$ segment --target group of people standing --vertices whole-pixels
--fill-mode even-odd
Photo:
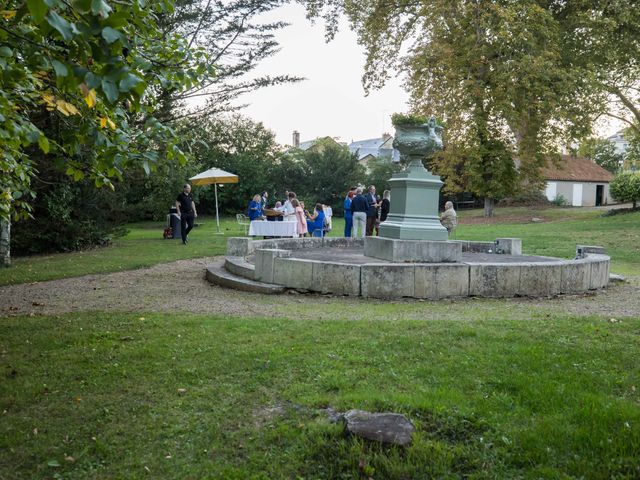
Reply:
[[[354,187],[350,189],[343,202],[345,222],[344,237],[378,236],[380,223],[386,221],[390,211],[390,190],[385,190],[381,198],[376,193],[375,185],[370,185],[365,194],[362,187]],[[332,208],[317,202],[312,213],[306,210],[303,202],[298,200],[295,193],[286,191],[284,203],[278,200],[272,210],[279,213],[275,216],[265,218],[269,220],[290,221],[297,221],[297,232],[299,236],[312,235],[320,231],[325,232],[331,229]],[[247,214],[250,220],[265,219],[264,211],[268,203],[268,192],[263,192],[254,196],[248,207]],[[440,215],[440,220],[450,236],[457,225],[457,216],[452,202],[446,201],[444,212]]]
[[[376,187],[372,184],[364,195],[362,187],[352,187],[344,199],[345,224],[344,237],[361,237],[368,236],[379,235],[379,225],[386,220],[389,213],[390,205],[390,191],[386,189],[383,193],[382,200],[376,193]]]
[[[317,232],[324,232],[331,229],[331,223],[332,211],[331,207],[317,202],[314,207],[313,214],[306,210],[304,202],[298,199],[295,192],[286,191],[284,201],[276,201],[272,210],[276,214],[272,216],[265,216],[265,210],[268,206],[268,193],[256,194],[249,204],[247,211],[247,215],[251,221],[256,220],[290,221],[297,223],[297,234],[301,237],[307,235],[313,235]]]

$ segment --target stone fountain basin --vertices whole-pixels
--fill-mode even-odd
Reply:
[[[536,297],[581,293],[605,287],[608,283],[610,258],[597,248],[590,250],[580,246],[583,258],[568,260],[542,256],[493,253],[497,242],[459,242],[462,246],[461,261],[444,263],[394,262],[366,256],[363,239],[320,238],[254,240],[243,238],[233,238],[228,241],[227,269],[258,281],[297,290],[378,298],[400,298],[405,297],[435,299],[466,296],[497,297],[527,296]],[[235,268],[239,262],[250,267],[241,269]]]

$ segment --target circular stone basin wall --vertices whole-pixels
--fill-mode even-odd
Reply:
[[[570,293],[580,293],[605,287],[608,283],[610,259],[600,247],[578,247],[582,258],[567,260],[549,257],[504,253],[494,254],[497,242],[462,242],[462,258],[460,262],[448,263],[395,263],[365,256],[363,239],[333,238],[317,238],[254,240],[243,238],[233,238],[228,241],[227,269],[258,281],[303,291],[381,298],[396,298],[407,297],[431,299],[472,296],[492,297],[543,296]],[[239,263],[246,265],[240,269]]]

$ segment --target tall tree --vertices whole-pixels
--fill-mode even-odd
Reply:
[[[590,125],[590,104],[587,96],[575,95],[587,81],[581,74],[568,68],[559,34],[559,28],[550,11],[538,1],[456,0],[448,2],[429,0],[390,3],[384,0],[312,0],[308,6],[309,15],[330,18],[329,35],[336,24],[335,17],[341,10],[346,13],[367,51],[364,82],[366,88],[381,87],[392,72],[399,69],[406,73],[406,86],[411,94],[413,110],[441,117],[447,123],[447,147],[449,154],[439,155],[435,170],[463,176],[456,183],[485,199],[485,215],[492,215],[494,201],[526,183],[531,189],[540,183],[539,170],[559,144],[583,135]]]
[[[621,121],[640,135],[640,9],[636,3],[625,0],[581,0],[569,2],[549,2],[549,8],[560,25],[562,32],[563,51],[570,57],[575,69],[585,72],[593,88],[597,89],[598,96],[592,95],[594,105],[601,107],[599,113]]]
[[[578,154],[590,159],[600,166],[612,173],[617,173],[623,164],[624,159],[624,155],[617,153],[614,145],[609,140],[590,138],[583,142],[578,150]]]
[[[152,95],[157,88],[169,86],[176,91],[205,80],[214,73],[204,52],[177,35],[158,36],[158,16],[172,11],[171,0],[159,0],[150,5],[144,0],[108,3],[104,0],[79,0],[71,2],[60,0],[8,0],[0,13],[0,146],[0,215],[4,240],[7,236],[10,218],[29,214],[29,199],[33,192],[31,182],[37,176],[32,159],[36,156],[44,157],[74,179],[89,178],[98,186],[112,186],[112,180],[120,178],[124,169],[139,166],[149,171],[159,157],[185,161],[175,133],[155,116],[157,99]],[[2,249],[0,256],[6,266],[10,257]],[[0,248],[6,248],[7,242],[2,241]]]
[[[201,141],[193,143],[193,157],[202,169],[217,167],[239,176],[239,184],[229,185],[219,191],[219,201],[223,209],[235,212],[244,211],[252,196],[265,190],[273,193],[275,189],[273,170],[279,150],[274,133],[265,128],[262,124],[237,114],[206,119],[191,127],[191,135]],[[207,192],[199,193],[199,201],[203,204],[201,210],[213,207],[213,192],[210,188]]]

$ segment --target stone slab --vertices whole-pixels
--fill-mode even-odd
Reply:
[[[473,296],[496,297],[508,297],[517,295],[520,287],[520,278],[521,264],[499,264],[469,264],[469,295]]]
[[[576,258],[586,258],[590,254],[598,254],[603,255],[607,253],[604,247],[600,246],[576,245]]]
[[[518,255],[522,255],[522,240],[519,238],[498,238],[495,242],[495,253],[500,254]]]
[[[626,283],[627,281],[626,277],[622,275],[613,273],[610,273],[609,278],[609,282],[612,283]]]
[[[433,299],[468,296],[469,292],[469,266],[465,264],[415,264],[414,276],[415,274],[414,293],[415,298],[424,298]]]
[[[495,253],[495,243],[493,242],[465,241],[467,242],[463,242],[463,252],[474,253],[491,253],[491,254]]]
[[[389,298],[414,297],[414,264],[371,264],[361,265],[361,294],[366,297],[383,298]]]
[[[356,247],[362,247],[364,244],[364,238],[346,237],[324,237],[322,240],[323,247],[343,247],[347,248]]]
[[[252,280],[255,279],[255,266],[244,259],[244,257],[234,256],[226,256],[224,266],[226,270],[235,275],[250,279]]]
[[[330,263],[314,262],[313,269],[313,290],[317,290],[323,293],[330,293],[338,295],[352,295],[356,296],[360,295],[361,266],[344,263]]]
[[[285,286],[289,288],[307,290],[314,290],[313,275],[313,267],[316,262],[308,260],[300,259],[279,257],[274,260],[274,272],[273,283]]]
[[[411,240],[402,240],[378,237],[366,237],[364,241],[364,252],[365,256],[385,260],[396,263],[409,262],[429,263],[460,262],[462,258],[462,245],[458,243],[445,241]]]
[[[237,290],[265,294],[279,294],[284,292],[284,287],[279,285],[269,284],[252,280],[237,276],[224,269],[221,262],[207,266],[205,275],[207,280],[211,283],[220,286]]]
[[[587,260],[576,260],[572,261],[568,261],[563,263],[561,270],[561,293],[578,293],[585,292],[590,289],[591,265]]]
[[[525,296],[534,296],[534,297],[555,295],[561,293],[562,279],[562,270],[563,262],[539,264],[541,263],[529,263],[523,264],[520,270],[520,279],[518,295]]]
[[[231,237],[227,239],[227,255],[232,256],[236,256],[245,257],[253,253],[252,245],[252,241],[248,238],[242,237]]]
[[[608,257],[604,255],[589,254],[588,259],[591,265],[591,271],[589,289],[598,289],[606,287],[609,281],[609,266],[610,262]]]
[[[290,250],[272,249],[258,249],[255,253],[255,280],[268,283],[274,283],[274,262],[275,258],[290,256]]]

